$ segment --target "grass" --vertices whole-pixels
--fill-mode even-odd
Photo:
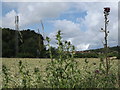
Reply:
[[[14,72],[18,69],[16,69],[18,65],[18,63],[20,60],[24,63],[22,64],[27,64],[27,66],[30,70],[31,69],[35,67],[39,67],[41,71],[43,71],[44,72],[47,65],[47,63],[51,62],[49,61],[51,60],[47,58],[45,59],[31,58],[2,58],[2,64],[4,64],[8,67],[12,69],[12,72]],[[94,62],[98,64],[99,63],[99,59],[95,58],[91,58],[89,59],[88,59],[91,65],[93,62]],[[79,58],[75,59],[80,62],[79,63],[80,68],[83,66],[84,62],[85,59],[83,58]]]
[[[27,65],[27,66],[32,72],[33,68],[37,67],[41,69],[39,70],[44,73],[45,73],[45,69],[47,65],[48,62],[49,64],[50,60],[51,59],[45,58],[47,59],[43,59],[39,58],[41,59],[37,58],[2,58],[2,64],[6,65],[6,66],[12,70],[10,71],[14,73],[18,71],[17,68],[18,70],[18,63],[20,60],[24,63],[23,64]],[[89,65],[93,65],[93,63],[96,63],[95,67],[97,67],[99,63],[99,58],[88,58],[89,64]],[[83,69],[83,67],[85,64],[84,60],[85,62],[85,58],[76,58],[77,62],[78,60],[80,70],[82,67]],[[114,66],[113,69],[115,69],[117,71],[118,68],[117,61],[118,63],[117,59],[113,61]],[[91,67],[94,68],[94,67],[95,66]]]
[[[46,72],[45,70],[48,62],[50,62],[50,59],[46,58],[47,59],[32,58],[2,58],[2,64],[4,64],[9,70],[10,68],[10,71],[13,77],[19,75],[18,71],[18,69],[19,71],[18,66],[20,59],[26,67],[26,68],[30,70],[30,73],[32,73],[35,67],[39,68],[42,78],[44,78],[45,74],[46,76]],[[89,58],[87,59],[89,63],[88,64],[87,66],[89,66],[88,69],[88,70],[92,71],[96,68],[98,68],[100,62],[99,60],[101,59],[97,58]],[[84,75],[84,71],[85,73],[84,69],[86,64],[85,62],[85,58],[77,58],[74,60],[77,60],[79,65],[79,69],[80,69],[83,75]],[[117,73],[118,71],[118,61],[117,59],[112,61],[112,66],[113,64],[112,70]],[[95,63],[96,63],[96,65],[92,64]],[[17,79],[16,77],[15,79]]]

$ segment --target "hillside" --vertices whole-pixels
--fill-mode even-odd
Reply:
[[[20,32],[22,36],[20,38],[20,33],[18,37],[19,38],[18,41],[19,39],[18,43],[19,41],[18,47],[19,51],[17,55],[16,54],[16,37],[15,30],[14,30],[7,28],[3,28],[2,31],[2,57],[33,57],[31,58],[40,57],[44,57],[44,53],[45,49],[43,42],[43,38],[41,34],[38,34],[33,31],[35,30],[21,30]]]
[[[120,46],[113,46],[115,47],[110,47],[108,48],[109,52],[118,52],[118,50]],[[102,53],[104,49],[105,48],[101,48],[97,49],[85,50],[85,51],[98,52],[98,53],[101,52]]]
[[[47,51],[43,42],[43,38],[42,35],[35,32],[33,31],[35,30],[26,29],[28,30],[22,30],[20,31],[21,35],[19,33],[19,43],[18,47],[19,51],[17,55],[16,54],[16,37],[15,30],[14,30],[7,28],[2,28],[2,57],[14,57],[31,58],[48,58],[49,56],[48,51]],[[102,54],[104,53],[104,49],[102,48],[98,49],[95,49],[83,51],[76,51],[75,57],[78,58],[97,58]],[[113,47],[109,47],[109,54],[107,54],[111,57],[115,56],[118,57],[118,51],[119,47],[117,46]],[[52,50],[52,54],[55,56],[57,55],[56,52],[57,51],[53,46]]]
[[[98,49],[94,49],[82,51],[76,51],[76,57],[83,58],[88,58],[86,57],[92,58],[90,57],[97,58],[104,54],[104,48],[100,48]],[[111,57],[115,57],[113,56],[117,57],[120,57],[119,54],[120,50],[120,46],[116,46],[112,47],[109,47],[108,50],[108,56]]]

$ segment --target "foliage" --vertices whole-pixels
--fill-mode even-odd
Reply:
[[[31,58],[29,57],[33,58],[38,57],[44,58],[48,58],[50,57],[48,53],[49,53],[49,50],[47,51],[44,45],[43,40],[44,40],[41,34],[38,34],[33,31],[34,30],[27,29],[29,30],[24,30],[20,31],[22,36],[22,41],[24,42],[20,42],[20,38],[19,41],[19,52],[17,56],[18,57],[27,58]],[[15,41],[16,43],[15,38],[16,38],[15,34],[15,30],[14,30],[7,28],[2,28],[2,57],[16,57],[15,48]],[[103,53],[103,48],[99,49],[88,50],[91,52],[89,53],[77,53],[73,56],[76,58],[97,58],[100,56],[97,54],[102,53]],[[114,56],[119,57],[118,52],[118,50],[119,46],[115,47],[110,47],[109,50],[109,54],[110,52],[109,56],[113,57]],[[53,57],[56,57],[57,55],[57,49],[53,47],[51,47]]]
[[[52,62],[48,63],[48,65],[46,69],[47,77],[46,75],[46,80],[45,85],[46,83],[47,87],[58,88],[73,88],[77,86],[79,82],[80,76],[80,72],[78,68],[77,61],[74,60],[74,52],[75,48],[74,46],[70,44],[71,43],[66,41],[64,42],[62,41],[61,32],[62,31],[58,31],[57,35],[56,36],[57,44],[58,48],[57,46],[58,53],[56,57],[53,57],[52,50],[51,52],[51,47],[49,43],[50,43],[50,39],[47,37],[46,39],[48,43],[49,50],[51,61]]]
[[[46,63],[51,61],[48,59],[43,59],[41,60],[37,59],[37,61],[34,59],[22,59],[24,60],[17,59],[13,60],[11,57],[11,59],[6,58],[4,59],[3,60],[3,66],[2,70],[3,84],[2,83],[3,88],[24,88],[22,87],[31,88],[47,88],[49,87],[45,84],[44,83],[44,79],[48,79],[49,78],[45,77],[46,73],[46,71],[41,71],[46,69],[44,68],[47,68],[47,64]],[[117,88],[118,86],[117,68],[118,68],[117,64],[117,60],[113,61],[111,64],[110,74],[107,77],[105,74],[104,61],[103,63],[102,58],[100,62],[98,58],[93,60],[91,59],[86,59],[88,58],[84,59],[74,59],[78,61],[78,66],[80,70],[80,74],[77,79],[80,80],[78,83],[78,85],[76,81],[75,85],[76,84],[75,88]],[[10,67],[15,63],[15,69],[14,66]],[[5,69],[4,70],[4,65],[7,68]],[[24,81],[26,81],[26,83],[21,83]],[[7,71],[7,76],[5,76],[6,74]],[[34,66],[33,64],[34,61]],[[23,76],[22,74],[23,72]],[[29,81],[30,79],[30,83]],[[69,84],[68,82],[67,84]],[[10,62],[7,62],[8,61]],[[39,62],[41,63],[38,63]]]
[[[2,65],[2,69],[3,79],[3,88],[8,88],[9,84],[9,83],[11,80],[9,69],[6,69],[8,68],[4,65]]]
[[[112,69],[110,69],[109,75],[106,76],[106,69],[104,65],[106,64],[104,63],[103,59],[100,59],[100,62],[97,67],[96,63],[89,64],[89,62],[86,58],[85,60],[85,64],[86,63],[84,67],[83,65],[83,69],[84,73],[82,75],[82,79],[80,83],[79,87],[86,88],[86,87],[89,88],[116,88],[118,80],[116,79],[118,79],[117,75],[116,71],[115,73]],[[112,62],[111,67],[112,68],[113,67],[113,63]],[[90,68],[94,68],[95,69],[90,69]]]
[[[17,74],[11,74],[10,70],[4,65],[2,65],[3,70],[2,68],[3,74],[2,72],[3,80],[3,86],[2,84],[3,88],[34,88],[32,87],[37,88],[43,87],[42,80],[40,72],[40,69],[37,67],[34,68],[32,73],[30,73],[30,69],[28,67],[27,69],[27,64],[22,64],[24,63],[20,60],[17,67],[18,68],[18,72],[15,73]]]
[[[92,52],[90,53],[76,53],[75,56],[77,58],[98,58],[100,56],[96,53]]]
[[[46,39],[48,43],[47,45],[49,49],[48,48],[50,59],[51,59],[47,65],[46,68],[44,76],[42,76],[41,72],[39,67],[32,67],[33,70],[31,71],[30,67],[29,69],[28,66],[29,64],[25,62],[24,64],[21,59],[16,67],[16,70],[18,67],[18,71],[15,72],[15,74],[13,74],[7,66],[3,64],[2,67],[3,84],[3,88],[42,88],[66,88],[117,88],[119,87],[118,78],[118,74],[116,68],[117,68],[117,64],[115,65],[114,66],[114,61],[110,61],[109,64],[109,72],[106,76],[106,63],[104,59],[105,58],[107,58],[103,55],[105,54],[101,55],[100,60],[98,63],[90,63],[90,60],[86,58],[84,61],[84,63],[80,63],[78,66],[78,61],[74,59],[75,52],[75,48],[71,43],[67,41],[63,41],[61,35],[61,31],[58,31],[57,36],[56,34],[57,45],[57,49],[55,49],[56,56],[53,55],[54,49],[51,47],[50,42],[50,38],[47,37]]]
[[[75,58],[99,58],[100,55],[104,53],[104,48],[98,48],[100,49],[96,49],[86,50],[82,52],[79,52],[75,54]],[[119,54],[119,46],[113,46],[115,47],[110,47],[108,48],[109,52],[108,53],[108,57],[118,57],[119,56],[118,52]],[[83,52],[88,52],[86,53]]]
[[[46,56],[44,55],[46,51],[43,41],[43,39],[42,35],[38,34],[33,31],[28,29],[29,30],[26,30],[20,31],[22,36],[22,40],[23,42],[20,41],[20,40],[19,38],[19,43],[18,46],[19,44],[18,50],[19,48],[19,54],[18,52],[17,56],[16,55],[16,54],[15,50],[16,52],[15,44],[16,46],[15,42],[16,44],[15,38],[16,38],[15,34],[15,30],[14,30],[7,28],[3,28],[2,31],[2,49],[3,47],[2,52],[2,57],[19,57],[26,58],[24,57],[29,57],[33,58],[38,57],[42,57]]]

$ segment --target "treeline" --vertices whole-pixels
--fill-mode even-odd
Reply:
[[[20,31],[21,35],[20,37],[20,33],[18,37],[19,37],[18,42],[19,43],[18,46],[19,51],[18,52],[16,56],[16,31],[8,28],[3,28],[1,29],[2,31],[2,57],[11,57],[28,58],[48,58],[50,57],[48,53],[49,53],[47,49],[46,51],[46,47],[43,42],[44,40],[43,36],[42,35],[37,33],[33,30],[28,29],[26,30],[22,30]],[[97,49],[82,51],[84,52],[79,51],[75,53],[75,58],[97,58],[101,56],[103,53],[104,55],[104,49],[102,48],[98,49]],[[120,47],[116,46],[117,47],[112,47],[108,48],[109,53],[108,54],[109,57],[111,57],[115,56],[119,58],[120,58],[120,53],[119,55]],[[55,57],[57,54],[58,56],[57,49],[53,47],[51,48],[53,56]]]
[[[98,48],[100,49],[96,49],[86,50],[82,52],[77,53],[76,52],[75,57],[84,58],[98,58],[104,56],[104,52],[105,52],[104,48]],[[108,47],[108,57],[115,57],[120,58],[120,46],[116,46],[112,47]]]
[[[20,33],[18,35],[18,52],[16,56],[16,32],[17,31],[7,28],[2,28],[2,57],[19,57],[30,58],[34,58],[38,57],[42,58],[46,56],[45,53],[46,55],[46,49],[43,43],[43,38],[41,34],[37,34],[34,30],[27,29],[29,30],[24,30],[20,31]],[[21,36],[20,38],[20,34],[21,32]]]

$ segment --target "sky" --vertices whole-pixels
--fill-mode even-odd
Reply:
[[[91,49],[102,48],[103,47],[104,39],[104,33],[99,30],[102,28],[104,28],[104,19],[103,8],[106,7],[110,7],[111,10],[109,16],[108,16],[110,23],[109,21],[108,27],[109,33],[110,31],[108,38],[108,45],[110,46],[114,46],[118,45],[118,2],[2,2],[2,19],[0,19],[0,22],[2,22],[2,27],[6,27],[14,29],[15,27],[15,23],[14,25],[15,20],[15,16],[18,15],[20,19],[19,24],[19,26],[20,30],[27,29],[31,29],[36,31],[34,32],[38,32],[38,29],[40,29],[40,33],[43,34],[42,27],[40,23],[41,19],[42,20],[44,27],[44,35],[50,37],[52,41],[51,40],[51,45],[56,47],[56,43],[55,36],[58,30],[61,30],[63,34],[62,36],[64,40],[70,41],[76,48],[76,50],[86,50]]]

